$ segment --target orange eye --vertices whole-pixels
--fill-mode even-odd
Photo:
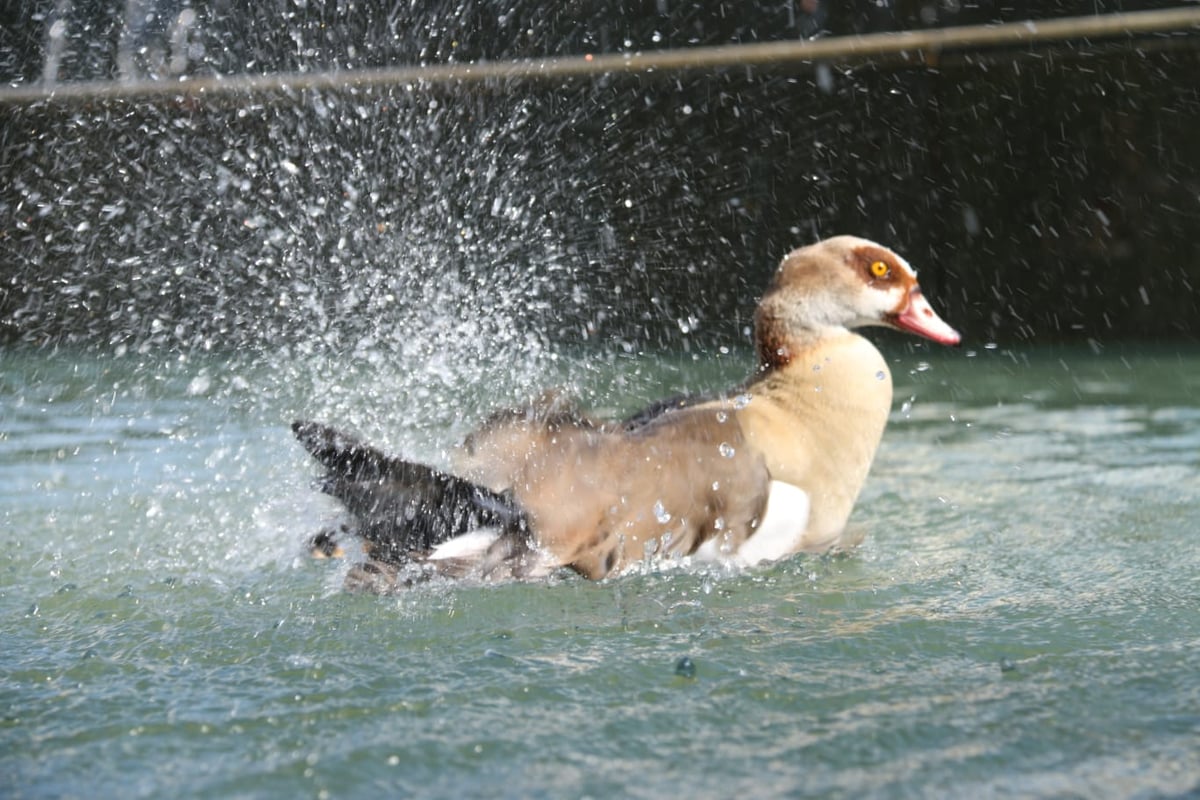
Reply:
[[[887,263],[883,261],[874,261],[870,266],[870,270],[873,275],[878,278],[886,277],[889,273],[890,269]]]

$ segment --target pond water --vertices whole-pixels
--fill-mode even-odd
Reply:
[[[844,558],[799,557],[759,570],[686,572],[654,569],[595,584],[568,575],[533,584],[423,586],[395,597],[352,595],[339,589],[347,564],[307,559],[301,541],[337,511],[310,487],[315,471],[286,428],[295,415],[340,421],[392,448],[435,462],[488,405],[550,380],[574,381],[589,400],[621,410],[661,392],[716,387],[742,376],[745,352],[707,360],[666,353],[616,357],[576,352],[527,377],[431,382],[384,364],[342,375],[337,360],[292,352],[252,358],[10,348],[0,353],[0,790],[7,797],[491,796],[1150,797],[1200,793],[1200,350],[1134,348],[928,351],[887,342],[897,387],[893,419],[852,523],[867,532],[863,547]]]

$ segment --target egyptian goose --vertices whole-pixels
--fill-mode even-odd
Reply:
[[[891,408],[892,386],[888,365],[875,347],[851,329],[874,325],[901,329],[950,346],[961,337],[935,313],[923,295],[911,266],[893,251],[861,238],[839,235],[786,255],[756,310],[754,327],[759,368],[742,384],[719,398],[668,400],[622,421],[594,420],[560,396],[548,394],[525,408],[497,413],[457,449],[453,474],[391,457],[321,424],[296,422],[294,434],[327,470],[321,487],[347,507],[371,560],[347,579],[351,587],[380,589],[433,573],[493,578],[539,576],[564,566],[594,580],[613,575],[649,557],[688,557],[750,565],[800,552],[822,552],[846,546],[845,525],[870,467]]]

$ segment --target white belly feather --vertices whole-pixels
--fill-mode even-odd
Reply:
[[[721,552],[721,542],[717,539],[709,539],[694,554],[696,559],[702,561],[726,561],[746,567],[781,559],[802,549],[809,519],[811,503],[807,492],[794,485],[780,481],[771,481],[765,513],[756,528],[734,553]]]

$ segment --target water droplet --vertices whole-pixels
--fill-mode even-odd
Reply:
[[[677,661],[674,670],[676,675],[690,679],[695,677],[696,672],[696,668],[695,664],[691,658],[687,656],[682,656]]]
[[[716,418],[719,423],[723,423],[727,421],[728,417],[727,412],[723,411],[716,412]]]
[[[886,379],[886,373],[882,370],[878,370],[875,375],[876,379],[881,381]]]
[[[914,371],[915,372],[919,373],[928,371],[932,368],[930,362],[921,361],[916,364]]]
[[[736,396],[734,400],[734,409],[739,410],[746,408],[749,404],[751,400],[751,395],[747,393],[743,393]]]
[[[725,521],[723,516],[717,516],[714,521],[713,526],[716,531],[723,531],[725,527]]]
[[[201,396],[208,393],[212,385],[212,380],[210,376],[201,374],[197,376],[190,381],[187,387],[186,391],[189,396]]]
[[[659,523],[664,524],[668,523],[672,519],[672,515],[668,513],[660,500],[655,503],[653,511],[656,519]]]
[[[732,458],[735,454],[735,448],[726,442],[722,442],[719,446],[719,451],[722,456],[726,458]]]

